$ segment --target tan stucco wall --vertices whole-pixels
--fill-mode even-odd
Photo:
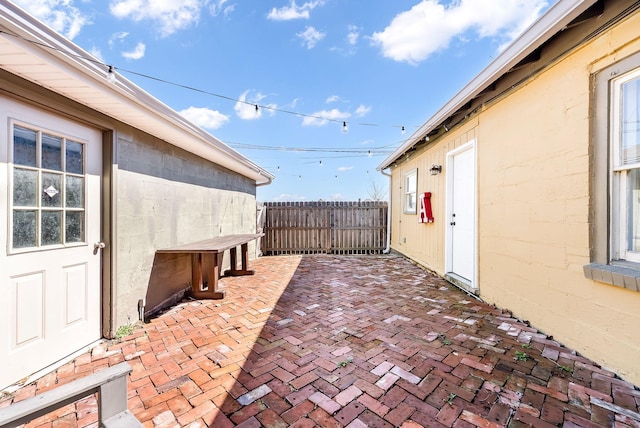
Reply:
[[[146,298],[146,311],[152,310],[188,286],[191,280],[190,259],[188,255],[156,255],[155,250],[226,234],[239,233],[256,233],[256,210],[255,185],[251,180],[141,133],[126,129],[118,131],[116,186],[116,253],[117,287],[115,327],[138,320],[138,299]],[[255,243],[251,243],[250,254],[254,254]]]
[[[640,52],[640,41],[637,30],[640,26],[640,13],[602,35],[498,101],[487,105],[480,113],[460,127],[452,130],[440,141],[393,169],[392,247],[441,274],[444,270],[445,202],[445,174],[433,177],[427,174],[432,163],[443,164],[447,151],[473,138],[477,138],[478,214],[478,285],[482,299],[513,311],[516,316],[530,321],[532,325],[631,381],[640,385],[640,293],[586,279],[582,267],[590,262],[589,219],[590,156],[590,78],[593,73],[632,53]],[[418,225],[415,216],[402,215],[402,173],[418,167],[418,192],[431,191],[436,223],[428,225]]]

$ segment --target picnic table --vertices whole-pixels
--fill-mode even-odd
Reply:
[[[218,290],[218,285],[224,252],[229,249],[230,257],[230,268],[223,273],[227,276],[254,275],[254,271],[248,269],[248,243],[263,236],[263,232],[254,234],[236,234],[220,236],[200,241],[180,245],[173,247],[157,250],[157,253],[191,254],[192,270],[192,282],[191,295],[198,299],[224,299],[225,291]],[[237,247],[241,246],[241,266],[238,270]]]

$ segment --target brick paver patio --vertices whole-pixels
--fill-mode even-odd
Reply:
[[[256,276],[225,278],[220,282],[228,296],[222,301],[185,301],[147,323],[124,340],[105,343],[37,381],[0,400],[1,407],[70,380],[125,360],[134,368],[129,380],[129,408],[146,427],[287,427],[401,427],[557,427],[640,427],[640,390],[500,310],[469,297],[442,280],[396,255],[380,256],[316,256],[264,257],[252,263]],[[34,421],[29,426],[97,426],[97,402],[91,397]]]

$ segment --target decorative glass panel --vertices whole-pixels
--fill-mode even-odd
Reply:
[[[50,173],[42,173],[42,207],[61,207],[62,179],[62,175]]]
[[[84,208],[84,178],[82,177],[66,176],[66,208]]]
[[[37,171],[14,168],[13,195],[13,202],[14,206],[33,207],[37,206]]]
[[[71,141],[67,141],[66,146],[66,172],[71,173],[80,174],[84,174],[84,167],[83,144]]]
[[[35,210],[28,211],[14,210],[13,215],[13,248],[23,248],[36,246],[36,219],[37,215]]]
[[[62,235],[61,231],[62,225],[62,211],[42,211],[41,216],[42,216],[41,227],[41,245],[53,245],[62,243]]]
[[[84,211],[77,212],[68,211],[66,214],[66,243],[83,242],[84,240]]]
[[[640,78],[636,78],[625,83],[621,86],[622,108],[622,113],[620,118],[621,124],[622,163],[625,165],[634,164],[640,162],[640,82]]]
[[[13,160],[14,164],[34,167],[37,166],[37,133],[36,131],[18,126],[14,126],[14,158]]]
[[[62,171],[62,138],[46,134],[42,134],[42,168],[51,170]]]

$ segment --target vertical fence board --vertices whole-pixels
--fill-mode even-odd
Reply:
[[[340,254],[379,254],[386,248],[387,236],[388,206],[387,202],[298,202],[292,203],[266,202],[264,206],[264,234],[262,252],[266,255],[327,253]]]

